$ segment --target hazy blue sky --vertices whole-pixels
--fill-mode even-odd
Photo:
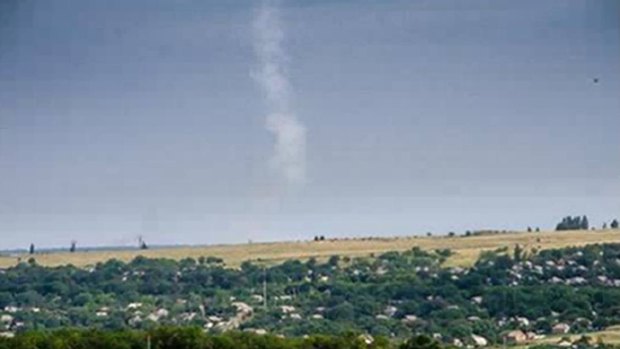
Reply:
[[[236,242],[308,238],[318,233],[330,236],[423,234],[482,228],[522,229],[529,225],[549,228],[566,214],[588,214],[593,224],[620,215],[620,1],[523,1],[280,1],[283,48],[291,92],[291,110],[306,128],[305,182],[290,185],[272,167],[274,136],[264,126],[270,106],[253,76],[261,64],[255,53],[256,35],[252,26],[260,1],[162,1],[4,0],[0,2],[0,248],[26,247],[31,241],[44,246],[64,246],[74,239],[81,245],[132,244],[140,233],[152,244]]]

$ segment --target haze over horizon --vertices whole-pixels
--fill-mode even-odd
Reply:
[[[150,244],[206,244],[344,236],[385,236],[485,229],[524,229],[528,226],[550,229],[564,216],[587,214],[593,226],[620,216],[620,3],[614,0],[588,1],[388,1],[167,1],[163,0],[60,2],[6,0],[0,3],[0,249],[23,248],[33,242],[40,246],[68,246],[73,239],[81,246],[130,245],[142,234]],[[256,25],[266,12],[267,26]]]

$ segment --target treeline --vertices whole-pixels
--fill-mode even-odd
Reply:
[[[589,229],[589,223],[588,219],[586,215],[582,216],[583,217],[577,216],[573,217],[569,216],[564,217],[561,222],[557,223],[556,230],[560,231],[565,230],[585,230]]]
[[[336,336],[314,335],[303,338],[287,338],[270,335],[261,335],[239,332],[233,332],[219,335],[205,334],[201,329],[194,327],[163,327],[148,332],[131,330],[113,331],[74,329],[66,329],[54,331],[33,331],[22,333],[12,338],[6,338],[0,337],[0,349],[141,349],[145,348],[154,349],[436,349],[451,348],[426,335],[416,335],[405,341],[398,342],[389,340],[385,338],[371,338],[352,333],[342,336]],[[620,347],[593,340],[589,337],[583,336],[571,343],[571,348],[576,349],[616,349]],[[532,345],[536,349],[558,349],[566,346],[554,344]]]
[[[343,336],[333,336],[315,335],[304,338],[286,338],[270,335],[262,335],[240,332],[232,332],[218,335],[206,334],[198,327],[162,327],[151,331],[126,330],[114,331],[67,329],[52,331],[31,331],[22,333],[12,338],[0,338],[0,349],[141,349],[145,348],[160,349],[372,349],[393,348],[414,349],[412,348],[441,349],[442,345],[426,336],[417,336],[408,341],[400,343],[391,342],[384,338],[373,338],[370,342],[368,338],[351,333]]]
[[[581,216],[567,216],[562,219],[556,226],[556,231],[573,230],[587,230],[591,227],[587,215]],[[609,223],[609,228],[614,229],[619,229],[620,225],[617,219],[614,219]],[[601,227],[603,229],[608,229],[608,224],[605,222]],[[528,231],[532,231],[529,228]]]

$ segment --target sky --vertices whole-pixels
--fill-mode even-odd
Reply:
[[[320,1],[149,1],[5,0],[0,2],[0,249],[25,248],[32,242],[42,247],[68,246],[72,239],[82,246],[135,245],[140,234],[151,244],[210,244],[309,239],[318,234],[328,237],[407,235],[485,229],[552,228],[563,216],[587,214],[595,226],[620,216],[620,4],[617,0],[531,1],[494,0]]]

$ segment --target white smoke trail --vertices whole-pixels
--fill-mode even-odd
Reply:
[[[272,166],[279,171],[289,184],[300,184],[305,182],[306,176],[305,160],[306,132],[304,125],[299,121],[291,105],[291,89],[286,70],[287,56],[282,46],[284,35],[279,15],[279,9],[270,0],[265,0],[256,14],[254,22],[254,46],[258,61],[258,69],[252,75],[265,94],[270,114],[266,117],[266,127],[275,137],[274,153],[272,159]]]

